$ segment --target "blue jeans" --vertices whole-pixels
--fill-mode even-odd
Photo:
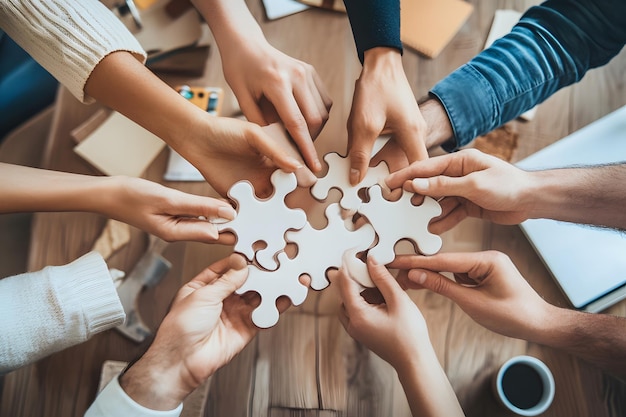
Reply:
[[[429,94],[439,99],[448,114],[454,133],[454,138],[442,146],[446,151],[453,151],[471,142],[475,137],[486,133],[514,118],[545,100],[558,90],[579,81],[589,69],[604,65],[617,55],[626,43],[626,0],[549,0],[540,5],[529,9],[511,32],[434,86]]]
[[[54,102],[58,83],[47,71],[38,64],[7,35],[0,31],[0,141],[13,129]]]

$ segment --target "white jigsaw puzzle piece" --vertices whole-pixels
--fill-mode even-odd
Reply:
[[[243,254],[251,261],[255,258],[253,246],[255,242],[262,241],[266,242],[266,247],[256,252],[256,260],[262,267],[271,270],[278,267],[274,256],[285,248],[286,243],[284,237],[285,232],[290,229],[300,229],[307,223],[306,213],[300,209],[292,209],[286,206],[284,200],[286,195],[293,191],[297,186],[297,181],[295,175],[281,170],[275,170],[270,179],[274,187],[274,194],[268,199],[258,199],[252,186],[248,181],[241,181],[233,185],[228,193],[229,197],[237,202],[237,215],[234,220],[217,225],[219,231],[231,231],[236,235],[237,239],[234,250]]]
[[[359,190],[370,187],[378,183],[390,173],[387,164],[383,161],[374,167],[369,168],[365,177],[358,185],[352,186],[349,181],[350,163],[349,159],[343,157],[336,153],[332,152],[325,155],[324,159],[328,165],[328,172],[325,177],[319,179],[311,188],[311,194],[317,199],[321,201],[327,198],[330,189],[333,188],[339,189],[342,193],[340,204],[344,209],[356,211],[362,203],[361,199],[358,195]]]
[[[286,240],[297,244],[298,248],[297,258],[303,272],[309,275],[311,279],[310,287],[316,290],[322,290],[330,284],[326,277],[326,271],[333,267],[339,268],[342,263],[342,255],[348,249],[353,249],[354,253],[366,250],[374,243],[375,235],[374,227],[367,223],[355,230],[346,229],[345,222],[341,215],[341,207],[335,203],[329,205],[326,209],[325,214],[328,220],[327,226],[320,230],[314,228],[307,222],[304,228],[296,231],[287,231]],[[356,260],[364,265],[362,261],[355,257]]]
[[[264,328],[268,328],[273,326],[278,322],[279,316],[279,312],[276,306],[276,302],[279,297],[284,295],[288,297],[294,306],[302,304],[305,300],[309,289],[299,281],[299,277],[303,274],[301,264],[295,259],[289,259],[284,251],[276,255],[280,266],[276,271],[268,271],[260,269],[252,264],[248,266],[248,277],[245,283],[235,293],[242,294],[249,291],[256,291],[261,297],[261,304],[252,312],[252,320],[257,327]]]
[[[383,198],[380,185],[375,185],[368,190],[370,201],[362,205],[358,210],[373,226],[379,238],[378,243],[369,251],[368,256],[372,256],[381,264],[389,264],[395,257],[394,245],[402,239],[408,239],[417,245],[419,252],[425,255],[433,255],[441,249],[442,241],[440,237],[428,231],[428,223],[435,217],[441,214],[442,210],[438,202],[429,197],[424,197],[424,202],[418,206],[412,205],[411,200],[414,194],[405,190],[399,200],[391,202]]]
[[[363,289],[376,287],[370,276],[366,263],[359,259],[356,255],[357,251],[353,249],[349,249],[343,253],[342,260],[342,267],[345,268],[350,278],[357,282]]]

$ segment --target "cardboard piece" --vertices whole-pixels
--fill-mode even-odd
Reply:
[[[90,136],[75,147],[74,151],[106,175],[123,175],[139,177],[156,157],[166,144],[159,138],[145,129],[119,113],[113,112],[101,125],[92,132]]]
[[[401,40],[407,46],[430,58],[435,58],[451,40],[465,22],[473,10],[472,4],[459,0],[401,0]]]
[[[268,20],[273,20],[288,16],[305,10],[309,8],[309,6],[294,0],[263,0],[263,4],[265,9],[266,16]]]
[[[484,50],[490,47],[494,41],[508,34],[519,20],[523,14],[523,13],[513,10],[496,10],[491,28],[484,46]],[[528,121],[532,120],[536,113],[536,106],[519,116],[521,118]]]

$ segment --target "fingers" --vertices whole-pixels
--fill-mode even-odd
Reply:
[[[388,186],[393,189],[402,186],[406,181],[410,181],[416,178],[426,178],[444,175],[451,177],[458,177],[463,175],[463,160],[466,154],[462,151],[456,153],[438,156],[416,162],[405,168],[397,171],[389,175],[385,180]]]
[[[281,88],[273,89],[267,91],[266,96],[274,106],[280,118],[302,154],[307,165],[315,172],[319,171],[321,167],[312,139],[306,119],[301,110],[301,106],[305,107],[309,112],[311,108],[307,99],[304,99],[306,105],[297,101],[293,94],[295,93],[290,85],[285,85]],[[307,95],[304,93],[298,93],[301,100]]]
[[[387,305],[391,308],[396,304],[400,297],[405,296],[404,292],[393,276],[392,276],[384,265],[379,265],[372,257],[368,257],[367,262],[368,271],[372,280],[384,298]]]
[[[367,303],[360,295],[361,288],[353,278],[349,274],[348,269],[344,264],[337,273],[340,295],[346,310],[352,314],[359,314],[367,307]]]
[[[370,162],[372,151],[376,138],[380,135],[381,131],[375,127],[366,125],[361,119],[354,118],[351,114],[348,124],[348,156],[350,160],[350,170],[349,177],[351,185],[356,185],[362,181],[367,172]]]
[[[418,285],[451,299],[452,301],[457,302],[465,296],[467,291],[471,291],[471,289],[462,286],[440,274],[429,270],[419,269],[413,269],[408,272],[408,279]]]
[[[230,268],[217,279],[213,280],[206,288],[210,287],[211,295],[216,300],[222,301],[233,293],[244,284],[248,275],[248,270],[245,262],[241,263],[230,258],[228,258]]]
[[[289,155],[289,152],[284,149],[262,130],[258,125],[248,124],[249,131],[246,137],[250,146],[269,159],[278,167],[288,172],[293,172],[303,167],[303,165],[295,158]]]

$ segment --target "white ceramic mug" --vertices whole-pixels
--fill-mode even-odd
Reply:
[[[554,378],[550,370],[543,362],[536,358],[522,355],[511,358],[500,367],[494,382],[494,390],[499,401],[509,410],[521,416],[536,416],[546,411],[553,401],[555,390]]]

